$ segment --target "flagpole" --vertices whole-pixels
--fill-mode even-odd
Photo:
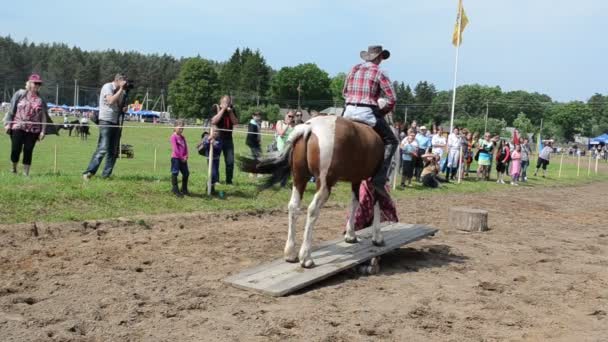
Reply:
[[[451,108],[450,129],[450,134],[453,130],[454,116],[455,109],[456,91],[457,78],[458,64],[459,52],[460,40],[462,25],[462,6],[459,1],[458,18],[457,46],[455,59],[454,76],[453,85],[452,104]]]

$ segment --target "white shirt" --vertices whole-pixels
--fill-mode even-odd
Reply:
[[[460,148],[461,143],[461,139],[459,135],[455,135],[454,133],[450,133],[448,137],[448,148],[451,149],[459,150]]]
[[[438,134],[435,134],[432,138],[432,150],[433,154],[440,155],[438,156],[442,157],[445,151],[444,150],[446,143],[446,138]],[[438,145],[442,145],[443,146],[438,146]]]

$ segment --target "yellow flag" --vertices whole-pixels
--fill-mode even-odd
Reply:
[[[458,15],[453,34],[452,42],[455,47],[462,43],[462,33],[465,29],[469,21],[463,6],[462,4],[462,0],[459,0]],[[460,28],[459,26],[460,23]]]

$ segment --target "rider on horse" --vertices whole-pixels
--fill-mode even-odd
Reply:
[[[383,71],[379,69],[379,64],[390,57],[390,51],[383,50],[382,46],[369,46],[367,51],[361,51],[360,56],[366,62],[355,65],[347,76],[343,90],[343,94],[346,101],[346,106],[343,116],[349,119],[365,123],[373,127],[376,132],[381,137],[384,144],[384,158],[381,166],[377,171],[372,180],[375,190],[379,195],[390,198],[386,190],[387,174],[398,143],[397,139],[384,117],[388,113],[392,111],[396,101],[395,91],[389,78]],[[387,105],[380,109],[378,101],[381,96],[387,100]]]

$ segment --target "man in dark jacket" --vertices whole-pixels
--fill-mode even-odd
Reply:
[[[250,148],[252,155],[256,160],[260,158],[261,154],[261,137],[260,132],[261,120],[262,120],[260,112],[254,112],[253,116],[248,125],[248,131],[246,139],[246,145]]]

